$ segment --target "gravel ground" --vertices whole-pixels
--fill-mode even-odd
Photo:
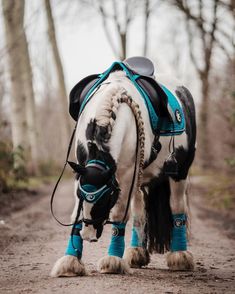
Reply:
[[[97,272],[96,265],[98,260],[106,254],[110,236],[110,226],[106,227],[102,236],[98,243],[84,243],[84,249],[83,260],[88,271],[88,276],[71,278],[51,278],[49,274],[54,262],[63,255],[71,228],[62,227],[55,223],[50,214],[49,205],[51,188],[41,192],[41,196],[33,199],[33,203],[20,211],[13,213],[0,222],[0,293],[79,293],[113,293],[208,293],[235,293],[235,240],[229,238],[218,225],[217,220],[206,215],[201,208],[201,199],[194,187],[193,199],[191,207],[192,215],[192,234],[190,250],[194,255],[196,267],[193,272],[172,272],[167,269],[165,256],[155,254],[151,256],[151,262],[146,268],[133,270],[133,275],[103,275]],[[56,214],[69,223],[69,215],[72,209],[73,201],[73,183],[66,180],[61,186],[56,197]],[[130,226],[127,231],[126,245],[130,239]]]

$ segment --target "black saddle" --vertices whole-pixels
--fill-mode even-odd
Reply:
[[[132,57],[127,59],[123,62],[114,62],[109,69],[107,69],[104,73],[91,75],[83,79],[74,86],[70,93],[70,98],[69,113],[76,122],[78,118],[87,102],[89,101],[92,95],[99,87],[108,77],[110,73],[117,70],[121,70],[125,71],[126,75],[133,83],[140,92],[142,96],[146,95],[145,102],[147,101],[147,107],[151,117],[154,111],[158,118],[159,117],[167,118],[171,120],[171,117],[168,111],[167,105],[168,101],[167,95],[162,88],[153,77],[154,73],[154,66],[152,62],[148,59],[144,57]],[[156,125],[155,127],[152,125],[154,131],[156,131]]]

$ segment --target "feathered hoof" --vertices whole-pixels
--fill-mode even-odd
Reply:
[[[98,263],[98,269],[100,272],[100,273],[119,274],[127,274],[132,273],[128,264],[124,259],[114,256],[106,256],[102,258],[101,258]]]
[[[124,254],[124,258],[127,262],[131,268],[141,268],[142,266],[146,266],[150,261],[150,257],[148,252],[145,248],[139,247],[130,247],[126,249]]]
[[[86,275],[86,272],[85,267],[81,260],[78,260],[78,258],[74,256],[70,255],[66,255],[57,260],[50,274],[51,277],[67,277],[82,276]]]
[[[168,253],[167,258],[167,264],[170,270],[179,271],[190,271],[194,269],[194,265],[193,256],[189,251],[175,251],[177,252],[172,252]]]

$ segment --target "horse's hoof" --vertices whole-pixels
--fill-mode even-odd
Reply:
[[[74,256],[70,255],[66,255],[57,260],[51,272],[50,276],[53,277],[67,277],[82,276],[86,275],[86,272],[85,267],[81,260],[78,260],[78,258]]]
[[[150,257],[148,252],[145,248],[139,247],[130,247],[126,249],[124,254],[124,258],[127,262],[131,268],[141,268],[142,266],[146,266],[150,261]]]
[[[172,252],[168,253],[167,258],[167,264],[170,270],[181,271],[189,271],[194,269],[194,265],[193,256],[189,251],[175,251],[177,252]]]
[[[100,273],[125,274],[131,273],[131,272],[130,268],[127,262],[123,259],[115,256],[106,256],[102,258],[101,258],[98,263],[98,271],[99,269]]]

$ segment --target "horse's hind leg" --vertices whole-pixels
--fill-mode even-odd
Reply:
[[[167,263],[169,268],[173,270],[191,270],[194,268],[193,257],[191,253],[187,249],[187,234],[186,230],[187,218],[187,210],[186,187],[187,183],[185,179],[177,182],[173,180],[170,180],[171,195],[170,200],[170,204],[172,212],[173,220],[173,224],[171,246],[171,252],[167,256]]]
[[[132,228],[132,235],[130,247],[125,250],[124,258],[132,268],[139,268],[147,265],[150,261],[149,253],[146,248],[146,238],[145,229],[146,221],[144,201],[144,196],[142,191],[136,194],[132,201],[131,206],[133,223]]]

